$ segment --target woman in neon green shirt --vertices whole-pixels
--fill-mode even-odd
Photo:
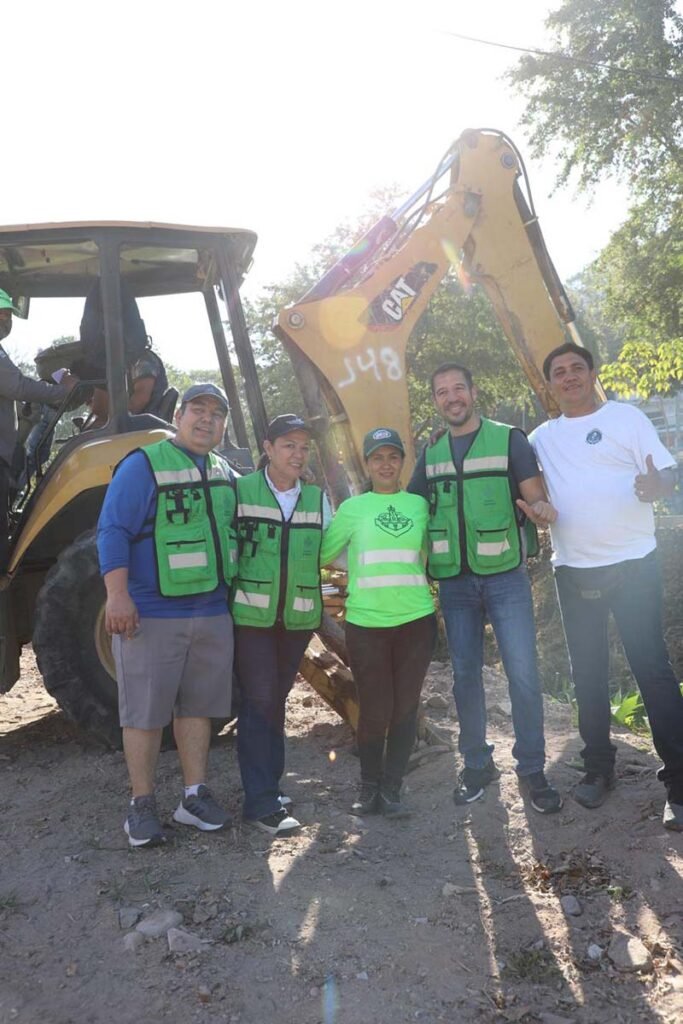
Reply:
[[[373,490],[343,502],[323,538],[321,564],[328,564],[348,547],[349,592],[346,604],[346,638],[350,664],[356,683],[359,702],[358,742],[361,770],[361,787],[351,812],[361,814],[380,812],[390,818],[407,815],[400,796],[402,781],[415,738],[419,696],[433,650],[436,631],[434,605],[425,573],[425,559],[428,504],[422,497],[401,491],[399,482],[404,460],[404,448],[397,431],[377,427],[364,438],[363,454]]]

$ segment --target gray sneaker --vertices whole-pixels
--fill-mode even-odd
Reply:
[[[666,802],[663,817],[663,824],[665,828],[675,831],[683,832],[683,803],[675,803],[669,798]]]
[[[616,782],[614,772],[610,771],[607,775],[594,772],[587,772],[575,788],[573,794],[575,800],[586,808],[593,809],[602,805],[605,801],[610,790],[614,789]]]
[[[130,802],[128,815],[124,824],[124,829],[128,837],[129,845],[134,848],[144,846],[152,846],[161,844],[166,841],[159,818],[154,794],[150,794],[137,797]]]
[[[221,829],[232,824],[232,816],[218,804],[206,785],[200,785],[197,794],[184,798],[180,803],[173,814],[173,818],[176,822],[193,826],[203,831],[213,831]]]

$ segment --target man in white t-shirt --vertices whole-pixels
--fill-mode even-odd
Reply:
[[[555,577],[579,710],[579,730],[585,745],[582,753],[586,773],[573,794],[584,807],[599,807],[615,784],[615,747],[610,741],[608,618],[612,612],[632,671],[639,686],[651,726],[654,745],[664,764],[657,775],[667,788],[664,825],[683,832],[683,698],[671,666],[663,637],[661,580],[656,559],[655,527],[652,503],[673,494],[675,461],[663,445],[649,419],[632,405],[610,401],[601,404],[595,392],[596,375],[590,351],[570,342],[549,353],[542,370],[563,415],[538,427],[529,437],[542,469],[551,502],[559,514],[551,529]]]

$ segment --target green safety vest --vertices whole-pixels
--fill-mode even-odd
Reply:
[[[285,522],[279,505],[265,478],[264,470],[260,470],[237,479],[238,513],[237,525],[239,549],[238,571],[232,594],[232,613],[235,624],[267,628],[280,621],[286,629],[318,629],[322,618],[322,602],[319,560],[322,532],[322,491],[317,486],[304,484],[290,520]]]
[[[463,460],[462,474],[458,474],[452,458],[449,433],[444,434],[436,443],[426,449],[426,470],[430,505],[428,567],[429,574],[437,580],[456,576],[466,567],[479,576],[509,571],[520,565],[526,554],[536,554],[537,542],[535,527],[529,522],[522,540],[517,509],[513,501],[508,471],[511,427],[482,417],[481,426]]]
[[[156,485],[156,514],[154,519],[153,534],[160,594],[165,597],[180,597],[211,592],[222,583],[229,584],[237,569],[237,545],[234,522],[236,505],[235,479],[226,460],[211,451],[206,458],[205,467],[202,471],[191,457],[167,439],[140,449],[149,461]]]

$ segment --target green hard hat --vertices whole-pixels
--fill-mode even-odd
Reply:
[[[0,309],[8,308],[13,312],[18,314],[19,312],[17,308],[13,305],[12,300],[8,293],[0,288]]]

